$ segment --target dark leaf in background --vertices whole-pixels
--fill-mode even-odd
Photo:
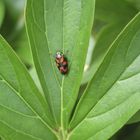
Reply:
[[[137,10],[129,3],[124,0],[97,0],[96,3],[95,18],[99,19],[108,23],[115,23],[117,21],[123,20],[121,21],[127,20],[127,22],[130,18],[134,16],[134,14],[139,10]]]
[[[9,43],[13,41],[18,34],[19,36],[19,33],[23,27],[24,25],[24,12],[25,0],[4,0],[5,8],[6,12],[2,28],[1,27],[0,33],[7,39]]]
[[[0,0],[0,28],[1,28],[3,21],[5,13],[5,6],[3,2],[3,0]]]

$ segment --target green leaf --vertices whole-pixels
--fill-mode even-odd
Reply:
[[[23,13],[23,10],[25,5],[25,1],[27,0],[4,0],[4,1],[6,5],[9,16],[11,16],[11,18],[15,21],[17,21],[18,18],[22,18],[21,17]]]
[[[103,21],[111,23],[109,22],[112,22],[113,23],[119,20],[119,21],[122,20],[127,20],[135,14],[136,14],[137,10],[130,4],[124,0],[98,0],[96,1],[96,5],[95,18],[98,19],[103,20]]]
[[[1,29],[1,33],[8,42],[10,42],[10,43],[17,37],[24,26],[24,12],[25,0],[3,0],[4,3],[6,8],[5,7],[6,11],[6,15],[4,20],[3,25]]]
[[[139,11],[140,9],[140,1],[138,0],[126,0],[131,3],[130,4],[135,6]]]
[[[16,129],[1,121],[0,122],[0,127],[1,125],[0,130],[0,134],[2,138],[2,140],[41,140],[41,138],[40,137],[36,137],[34,134],[34,136],[28,133],[25,133],[23,130],[22,132],[18,129]],[[45,134],[45,131],[44,132]],[[51,140],[51,137],[50,138]],[[1,137],[0,139],[1,140]]]
[[[31,51],[30,49],[28,40],[27,35],[25,28],[25,26],[20,32],[18,36],[11,42],[11,45],[14,46],[14,49],[20,58],[27,66],[31,66],[33,64],[32,60]]]
[[[110,22],[102,27],[97,35],[97,37],[93,53],[91,63],[88,70],[85,72],[83,77],[82,84],[84,84],[90,81],[97,70],[108,50],[111,44],[120,32],[130,20],[134,17],[137,12],[138,11],[134,9],[132,5],[131,5],[127,2],[120,0],[113,0],[113,3],[112,0],[107,0],[103,1],[97,0],[96,7],[95,17],[98,19],[105,20],[105,22],[109,22],[108,21]],[[98,30],[96,29],[101,23],[104,24],[101,21],[96,25],[95,23],[95,29],[93,30]],[[113,7],[121,7],[119,10]],[[118,14],[121,12],[122,12],[122,14]],[[110,15],[111,12],[111,16],[107,16]],[[131,14],[129,13],[130,11],[131,13]],[[109,9],[106,9],[107,8]],[[99,12],[100,11],[102,12]]]
[[[84,74],[84,75],[83,79],[82,84],[84,84],[90,81],[95,73],[99,67],[101,63],[109,48],[109,47],[114,40],[121,31],[126,24],[127,23],[117,22],[115,23],[109,24],[104,27],[100,32],[97,38],[94,50],[92,55],[91,64],[89,68]]]
[[[33,68],[29,69],[29,72],[36,85],[40,91],[42,94],[43,92],[42,87],[41,87],[39,79],[36,71],[35,67],[31,67]]]
[[[81,140],[89,139],[90,140],[95,140],[99,139],[102,140],[107,139],[111,136],[127,122],[140,108],[140,66],[140,48],[139,46],[140,42],[139,37],[140,39],[140,12],[125,28],[119,35],[112,45],[110,49],[104,59],[98,70],[89,84],[87,88],[78,105],[73,118],[71,122],[70,128],[72,131],[70,136],[70,140],[76,140],[80,137]]]
[[[0,135],[6,139],[10,140],[15,138],[15,139],[19,140],[23,135],[24,139],[25,137],[30,140],[31,139],[46,139],[47,137],[50,139],[55,140],[56,138],[54,134],[53,135],[54,131],[51,127],[55,126],[54,125],[52,121],[52,116],[50,112],[47,104],[44,97],[39,92],[29,74],[22,63],[19,60],[11,48],[1,36],[0,37],[0,126],[2,125],[4,127],[0,127],[0,131]],[[37,126],[38,127],[33,127],[33,126]],[[17,136],[16,134],[17,131]]]
[[[3,1],[4,0],[0,0],[0,28],[1,26],[4,18],[5,12],[5,7]]]
[[[129,124],[140,122],[140,111],[139,111],[126,123]]]
[[[61,124],[62,128],[67,126],[68,121],[70,118],[71,112],[75,103],[80,85],[85,61],[88,44],[91,30],[93,21],[94,9],[94,0],[58,0],[60,1],[52,0],[43,0],[35,1],[31,0],[27,2],[26,19],[28,32],[34,61],[44,93],[50,105],[57,124]],[[69,71],[67,75],[63,76],[59,71],[55,63],[55,58],[53,57],[57,51],[63,52],[68,59],[69,67]]]

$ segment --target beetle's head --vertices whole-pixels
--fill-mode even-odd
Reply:
[[[61,58],[63,55],[63,53],[61,52],[57,52],[56,54],[56,58]]]

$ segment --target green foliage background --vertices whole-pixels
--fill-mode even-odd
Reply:
[[[1,96],[0,103],[4,104],[0,108],[0,116],[4,118],[8,114],[18,119],[18,115],[7,108],[12,105],[12,109],[22,112],[25,116],[22,116],[23,123],[20,131],[18,133],[19,123],[16,124],[16,134],[14,134],[12,128],[8,127],[0,120],[0,134],[3,140],[20,139],[29,139],[33,140],[46,138],[53,139],[57,138],[53,135],[57,132],[52,128],[54,127],[59,130],[59,126],[63,124],[62,136],[57,136],[65,138],[65,127],[70,131],[74,128],[73,134],[69,136],[69,140],[77,140],[80,138],[84,140],[104,140],[108,139],[113,140],[140,140],[140,112],[138,111],[140,107],[140,78],[139,74],[140,70],[140,16],[139,12],[140,8],[140,0],[96,0],[94,20],[91,37],[94,41],[94,46],[88,46],[93,49],[92,55],[86,54],[90,63],[86,63],[87,68],[82,75],[87,48],[93,14],[91,14],[94,6],[90,4],[95,2],[88,0],[85,4],[82,12],[83,20],[80,19],[79,11],[77,10],[79,5],[74,0],[69,3],[72,8],[65,11],[66,17],[65,22],[64,35],[61,29],[62,28],[61,17],[61,3],[56,3],[53,1],[46,0],[46,19],[40,19],[42,18],[38,13],[38,9],[43,12],[42,2],[34,2],[28,1],[26,13],[26,22],[28,33],[27,37],[24,14],[25,8],[25,0],[0,0],[0,33],[2,36],[0,40],[0,72],[2,75],[0,76],[1,86],[0,91]],[[68,59],[71,65],[69,76],[64,79],[60,74],[56,67],[50,63],[54,59],[51,55],[55,54],[56,50],[63,50],[68,51]],[[27,106],[11,93],[18,93],[20,89],[25,101]],[[69,121],[74,104],[79,101],[80,100],[69,124]],[[14,127],[16,123],[12,117],[7,119],[7,123]],[[36,124],[40,129],[35,129],[29,133],[33,136],[28,137],[25,133],[29,131]],[[73,47],[79,41],[78,45],[84,49]],[[55,75],[60,83],[60,87],[57,85],[57,80],[55,80]],[[43,41],[47,35],[48,42]],[[64,38],[65,49],[61,39]],[[30,75],[34,79],[35,85],[32,81]],[[59,96],[59,93],[66,93],[62,96]],[[26,119],[26,114],[32,116]],[[50,88],[53,83],[55,89]],[[63,107],[59,104],[63,100]],[[6,42],[6,41],[11,45],[12,50]],[[79,90],[79,96],[77,101],[77,95]],[[11,104],[8,104],[7,100],[10,100]],[[16,100],[18,107],[14,105]],[[37,22],[37,26],[32,22]],[[29,35],[30,45],[29,45],[28,37]],[[48,49],[43,47],[48,45]],[[17,55],[21,60],[17,60]],[[28,75],[25,66],[29,72]],[[59,113],[63,116],[61,119]],[[47,104],[44,99],[48,100]],[[117,119],[118,113],[120,118]],[[56,11],[52,11],[53,7]],[[78,89],[81,83],[80,91],[79,89]],[[44,49],[44,52],[39,51]],[[48,63],[47,59],[51,60]],[[24,63],[25,67],[20,62]],[[31,94],[26,95],[27,92]],[[97,94],[92,95],[93,92]],[[6,110],[3,106],[7,107]],[[60,111],[64,108],[63,112]],[[16,54],[13,53],[13,49]]]

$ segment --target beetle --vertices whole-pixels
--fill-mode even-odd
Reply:
[[[63,53],[61,52],[57,52],[55,57],[55,61],[58,69],[59,69],[60,73],[64,75],[68,73],[68,63],[67,59]]]

